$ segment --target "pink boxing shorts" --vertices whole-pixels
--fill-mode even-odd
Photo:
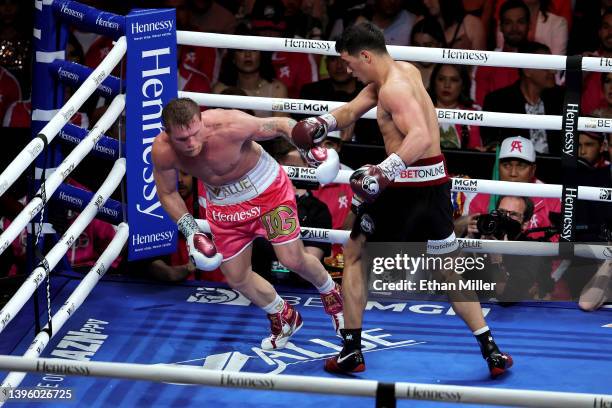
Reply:
[[[284,244],[300,238],[300,226],[294,192],[291,182],[285,172],[269,154],[262,150],[261,156],[255,167],[237,181],[220,186],[207,186],[207,199],[206,218],[209,223],[217,251],[222,254],[225,262],[240,254],[256,237],[264,237],[274,245]]]

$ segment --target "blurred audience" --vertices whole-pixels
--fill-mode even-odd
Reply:
[[[430,16],[437,18],[444,30],[447,46],[451,48],[474,50],[484,50],[487,48],[484,28],[479,18],[470,14],[466,14],[461,0],[422,0]]]
[[[517,52],[519,47],[527,43],[528,37],[530,14],[529,10],[522,0],[507,0],[499,10],[500,30],[504,39],[502,48],[497,48],[496,51],[511,52]],[[519,79],[518,69],[514,68],[504,67],[478,66],[475,70],[475,87],[474,91],[476,103],[483,107],[485,96],[494,91],[509,86]]]
[[[537,115],[560,115],[562,111],[560,101],[564,100],[564,89],[555,85],[555,70],[526,69],[519,69],[519,80],[512,85],[492,92],[485,97],[483,110],[488,111]],[[561,150],[561,138],[560,131],[556,130],[482,127],[481,134],[485,146],[489,147],[494,145],[506,137],[516,135],[520,135],[528,138],[533,142],[535,149],[538,153],[548,153],[558,155]],[[542,44],[530,42],[519,48],[519,52],[542,54],[550,54],[548,47]]]
[[[536,155],[532,141],[520,136],[504,139],[501,145],[499,153],[499,180],[504,181],[531,183],[542,183],[536,176]],[[560,212],[560,199],[554,198],[542,198],[532,197],[534,208],[533,214],[529,221],[528,229],[550,227],[552,224],[548,215],[552,212]],[[489,208],[491,204],[492,196],[488,194],[478,193],[471,200],[467,206],[468,223],[473,223],[479,215],[489,213]],[[541,232],[527,234],[529,238],[534,239],[543,238],[545,234]]]
[[[443,109],[452,109],[473,110],[477,109],[470,97],[471,80],[468,70],[464,65],[437,64],[433,70],[431,83],[429,92],[432,100],[436,108]],[[475,126],[455,124],[440,123],[440,144],[443,149],[480,149],[482,145],[479,126]]]
[[[276,78],[286,86],[289,98],[298,98],[301,87],[305,84],[310,83],[318,80],[318,65],[316,60],[312,54],[298,53],[281,51],[273,53],[271,58],[276,74]],[[287,22],[283,19],[284,13],[284,7],[281,0],[257,0],[254,5],[250,19],[251,27],[255,35],[270,37],[285,37],[288,29]],[[299,46],[299,40],[295,40]]]
[[[220,74],[219,81],[213,88],[214,93],[220,93],[228,87],[236,87],[242,89],[249,96],[283,98],[287,97],[287,89],[284,84],[276,79],[274,69],[272,66],[270,53],[250,50],[228,50],[223,60]],[[254,115],[261,117],[265,117],[270,116],[270,112],[255,110]],[[287,116],[281,112],[274,112],[273,115],[280,116]]]
[[[412,29],[410,42],[412,46],[435,48],[446,48],[446,41],[443,30],[438,21],[438,20],[432,17],[425,17],[416,23]],[[416,61],[412,63],[420,70],[421,78],[425,88],[428,89],[430,85],[431,74],[436,63]]]
[[[529,33],[528,40],[545,44],[550,50],[552,55],[566,55],[568,36],[568,23],[566,19],[554,13],[551,9],[550,0],[524,0],[525,5],[529,8],[530,14]],[[502,49],[504,42],[504,38],[498,30],[497,37],[497,46]]]
[[[237,25],[237,21],[234,15],[220,3],[214,0],[189,0],[190,10],[190,24],[196,31],[217,33],[224,34],[233,34]]]

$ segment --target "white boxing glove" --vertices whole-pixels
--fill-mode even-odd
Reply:
[[[329,184],[335,180],[340,170],[340,163],[338,153],[334,150],[321,147],[314,147],[307,151],[303,151],[301,152],[308,165],[315,168],[315,174],[319,183],[324,184]]]
[[[199,228],[194,218],[190,213],[185,213],[177,222],[178,229],[182,232],[186,239],[187,247],[190,259],[197,269],[205,271],[211,271],[217,269],[220,265],[223,259],[222,255],[218,253],[213,241],[204,234]]]

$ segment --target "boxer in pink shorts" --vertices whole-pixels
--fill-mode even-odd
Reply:
[[[325,312],[331,316],[336,334],[343,326],[343,308],[340,288],[333,280],[316,257],[305,252],[301,237],[294,192],[291,183],[283,169],[256,142],[281,136],[289,139],[296,122],[289,118],[258,118],[237,110],[210,109],[202,112],[194,101],[180,97],[169,102],[162,111],[162,118],[165,128],[156,138],[152,146],[153,173],[160,202],[166,211],[177,223],[179,230],[185,235],[190,258],[198,269],[213,270],[220,267],[229,285],[266,311],[271,324],[271,334],[262,340],[261,348],[269,350],[283,348],[294,333],[302,327],[302,319],[299,312],[281,298],[270,283],[251,270],[252,240],[261,235],[274,245],[275,253],[282,264],[312,283],[320,292]],[[207,188],[207,216],[213,237],[212,241],[200,230],[194,218],[188,211],[177,189],[177,169],[203,180]],[[321,180],[333,179],[339,168],[338,157],[321,148],[300,151],[310,166],[316,167],[317,177]]]

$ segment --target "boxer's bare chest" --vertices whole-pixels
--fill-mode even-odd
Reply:
[[[392,152],[398,148],[405,136],[406,135],[402,134],[393,121],[392,114],[385,109],[385,100],[379,97],[379,101],[377,107],[377,122],[383,138],[385,149]]]
[[[230,137],[223,131],[214,132],[213,130],[205,139],[200,153],[196,156],[192,158],[179,158],[177,165],[179,169],[200,179],[206,184],[213,185],[221,185],[229,183],[238,179],[248,172],[257,162],[259,155],[259,149],[256,144],[250,141],[244,141],[238,142]]]

